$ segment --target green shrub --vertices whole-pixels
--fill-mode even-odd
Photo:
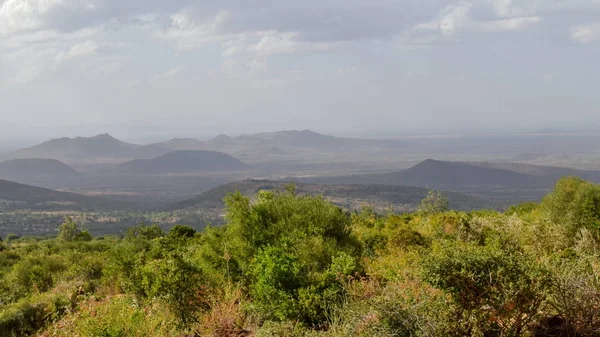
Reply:
[[[448,243],[436,247],[433,254],[425,260],[423,267],[423,279],[433,286],[444,291],[450,295],[455,305],[456,320],[448,335],[515,336],[522,336],[540,314],[539,310],[545,299],[545,292],[550,286],[550,276],[531,259],[514,247],[497,240],[483,246],[462,242]]]
[[[168,236],[173,239],[187,239],[192,238],[196,235],[196,230],[191,227],[182,225],[176,225],[170,229]]]
[[[73,303],[68,296],[52,294],[46,294],[27,299],[25,299],[5,307],[0,310],[0,336],[12,337],[23,336],[31,336],[46,325],[55,321],[73,308]]]
[[[127,229],[125,239],[131,240],[134,239],[138,239],[151,240],[165,236],[163,230],[157,225],[153,225],[149,226],[144,224],[140,224],[142,225],[135,226]]]

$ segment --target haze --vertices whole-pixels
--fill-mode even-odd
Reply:
[[[299,2],[262,0],[256,1],[58,0],[3,0],[0,10],[0,95],[3,138],[74,136],[110,132],[126,139],[155,139],[170,136],[207,136],[305,128],[333,134],[398,134],[423,130],[495,130],[525,128],[598,126],[599,122],[597,80],[600,76],[597,60],[600,49],[600,2],[593,0],[551,1],[490,0],[470,1],[312,0]]]

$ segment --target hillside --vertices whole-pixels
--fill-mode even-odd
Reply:
[[[343,176],[320,177],[299,179],[300,181],[308,183],[335,184],[370,184],[393,185],[404,185],[446,190],[463,193],[498,202],[503,205],[524,201],[537,201],[548,192],[558,178],[554,175],[543,176],[524,173],[503,169],[460,162],[451,162],[428,159],[406,170],[383,174],[374,174]]]
[[[8,180],[23,183],[29,183],[52,180],[62,180],[72,178],[78,175],[78,172],[71,167],[61,162],[54,159],[29,159],[16,159],[3,162],[0,163],[0,179]]]
[[[0,180],[0,212],[19,210],[53,211],[66,210],[120,210],[129,208],[126,204],[99,197],[93,197],[85,196],[73,193],[63,192],[22,184],[4,180]]]
[[[367,148],[376,148],[383,149],[407,146],[407,141],[344,138],[321,134],[310,130],[286,130],[288,131],[267,132],[233,137],[222,134],[210,140],[202,141],[195,139],[173,139],[169,141],[147,145],[140,149],[146,153],[169,149],[170,150],[211,150],[229,153],[260,151],[267,150],[267,154],[276,155],[290,154],[297,150],[345,151],[349,151]]]
[[[600,180],[600,171],[596,171],[582,170],[565,167],[544,166],[518,163],[492,162],[474,162],[469,164],[482,167],[501,169],[535,176],[544,177],[554,180],[557,180],[562,177],[567,176],[577,176],[589,181],[598,183]]]
[[[243,162],[227,154],[213,151],[195,151],[188,150],[184,151],[174,151],[152,159],[137,159],[119,165],[116,170],[122,173],[133,174],[173,174],[192,173],[215,172],[234,171],[246,169],[248,167]]]
[[[15,151],[4,156],[6,158],[14,159],[23,158],[33,158],[68,159],[114,158],[136,158],[136,149],[140,146],[120,141],[108,134],[103,134],[92,137],[63,138],[51,140],[32,147]]]
[[[321,195],[341,207],[352,210],[359,209],[365,205],[369,205],[382,212],[392,209],[397,212],[403,212],[414,211],[420,202],[427,194],[428,190],[423,188],[404,186],[362,185],[328,185],[306,184],[296,184],[296,190],[299,195]],[[227,194],[238,191],[247,196],[251,196],[261,190],[279,191],[284,190],[288,182],[261,180],[247,180],[223,185],[208,191],[194,198],[166,207],[165,211],[185,210],[198,209],[215,218],[222,213],[225,207],[223,200]],[[444,192],[450,199],[450,205],[452,209],[467,210],[490,208],[493,204],[478,198],[452,192]]]

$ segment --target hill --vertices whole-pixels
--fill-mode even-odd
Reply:
[[[523,201],[539,201],[552,187],[558,178],[556,175],[535,175],[482,165],[469,163],[440,161],[428,159],[406,170],[391,173],[322,177],[298,179],[307,183],[336,184],[371,184],[394,185],[404,185],[453,191],[475,196],[507,205]]]
[[[577,176],[589,181],[598,183],[600,180],[600,171],[596,171],[582,170],[565,167],[546,166],[505,162],[473,162],[468,164],[482,167],[502,169],[525,174],[542,177],[545,177],[552,180],[557,180],[562,177],[567,176]]]
[[[258,151],[263,152],[267,149],[267,154],[276,155],[292,154],[296,150],[308,149],[326,151],[348,151],[367,148],[390,148],[406,146],[407,141],[343,138],[322,134],[309,130],[286,130],[288,131],[267,132],[233,137],[222,134],[212,139],[205,141],[194,139],[173,139],[169,141],[147,145],[140,149],[146,152],[165,150],[211,150],[229,153],[248,152]]]
[[[3,162],[0,163],[0,179],[8,180],[23,183],[30,183],[53,180],[62,180],[72,178],[77,176],[78,172],[71,167],[61,162],[54,159],[30,159],[16,159]]]
[[[119,165],[116,170],[122,173],[133,174],[176,174],[189,173],[212,172],[235,171],[247,169],[247,165],[235,158],[224,153],[212,151],[197,151],[188,150],[184,151],[174,151],[152,159],[137,159]]]
[[[92,137],[62,138],[58,139],[54,139],[32,147],[15,151],[4,156],[11,159],[28,158],[45,158],[62,160],[67,159],[113,158],[133,158],[137,157],[136,150],[140,146],[138,145],[123,142],[107,134],[103,134]]]
[[[127,209],[128,205],[108,199],[99,197],[92,197],[66,192],[62,192],[13,182],[4,180],[0,180],[0,211],[4,212],[18,210],[55,211],[67,210],[74,211],[111,210],[120,210]]]
[[[369,205],[382,212],[392,209],[397,212],[415,211],[420,202],[427,194],[428,190],[423,188],[404,186],[362,185],[325,185],[296,183],[296,190],[299,195],[321,195],[341,207],[351,210],[359,209],[365,205]],[[279,191],[284,190],[288,182],[263,180],[246,180],[220,186],[191,199],[174,204],[163,209],[164,211],[187,210],[197,209],[203,211],[210,217],[217,218],[222,214],[225,206],[223,200],[228,193],[238,191],[247,196],[251,196],[260,190]],[[481,199],[453,192],[444,192],[450,199],[451,208],[461,210],[468,210],[489,208],[494,205]]]

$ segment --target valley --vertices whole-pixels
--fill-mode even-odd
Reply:
[[[539,135],[408,138],[402,139],[366,139],[334,137],[307,130],[297,131],[292,130],[231,137],[223,134],[208,140],[181,138],[144,145],[123,142],[107,134],[87,138],[83,137],[54,139],[35,146],[0,155],[0,179],[5,179],[0,188],[0,234],[9,233],[39,235],[55,233],[56,222],[66,215],[89,218],[90,231],[96,234],[117,234],[132,223],[132,218],[160,224],[164,229],[181,222],[200,230],[208,224],[222,224],[224,209],[223,198],[229,193],[240,191],[245,195],[253,195],[260,190],[283,190],[288,183],[295,183],[299,194],[319,195],[349,211],[371,206],[378,212],[408,213],[414,211],[429,189],[440,190],[450,198],[450,208],[460,210],[489,209],[502,210],[518,202],[540,201],[562,176],[578,176],[592,182],[600,182],[600,171],[589,170],[584,167],[600,168],[591,164],[597,150],[592,140],[595,136],[570,136],[569,143],[582,146],[573,155],[587,154],[589,161],[584,165],[574,160],[567,162],[573,167],[540,165],[559,155],[563,151],[572,151],[571,145],[563,144],[566,135]]]

